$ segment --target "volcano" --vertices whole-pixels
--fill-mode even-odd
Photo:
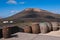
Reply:
[[[30,21],[34,22],[47,21],[60,21],[60,14],[55,14],[51,12],[45,10],[34,8],[28,8],[24,9],[24,10],[20,12],[15,14],[15,15],[2,19],[5,20],[12,20],[16,22],[18,21],[18,22],[22,21],[26,22],[30,22]]]

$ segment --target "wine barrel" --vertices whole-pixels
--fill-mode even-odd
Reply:
[[[3,38],[7,38],[10,37],[9,30],[10,29],[6,26],[4,26],[2,30],[3,36]]]
[[[59,28],[60,31],[60,26],[58,26]]]
[[[58,22],[58,26],[60,30],[60,22]]]
[[[56,22],[51,22],[52,28],[53,31],[57,31],[59,27],[58,28],[58,23]]]
[[[32,32],[31,27],[32,26],[25,25],[27,26],[23,26],[25,27],[23,28],[25,33],[31,33]]]
[[[52,27],[50,22],[46,22],[47,27],[48,25],[48,30],[49,32],[52,31]]]
[[[48,27],[46,23],[45,22],[41,23],[43,22],[39,23],[40,27],[41,34],[42,33],[47,33],[48,31]]]
[[[32,33],[36,34],[40,33],[40,28],[38,23],[32,23],[31,27],[32,29]]]

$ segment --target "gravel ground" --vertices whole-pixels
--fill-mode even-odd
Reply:
[[[44,34],[38,34],[41,35],[46,35],[53,36],[60,37],[60,30],[56,31],[52,31],[48,33]]]
[[[34,34],[24,33],[20,33],[20,32],[12,35],[14,36],[12,38],[4,39],[5,38],[0,39],[1,40],[60,40],[60,37],[52,36],[45,35],[39,34]]]
[[[33,39],[34,40],[60,40],[60,37],[51,36],[43,35],[38,35],[40,36],[36,36],[38,37]]]

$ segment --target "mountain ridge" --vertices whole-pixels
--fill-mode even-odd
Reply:
[[[35,20],[33,19],[40,20],[38,19],[49,20],[53,19],[56,20],[54,19],[58,20],[59,19],[60,21],[60,15],[56,14],[53,13],[45,10],[34,8],[28,8],[26,9],[25,9],[22,11],[14,15],[3,19],[4,20],[14,20],[21,19],[22,20],[23,18],[24,21],[29,19],[30,20]]]

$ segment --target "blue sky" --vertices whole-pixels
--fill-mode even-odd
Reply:
[[[4,18],[15,14],[21,11],[26,8],[37,8],[47,10],[57,14],[60,14],[60,0],[0,0],[0,17]]]

